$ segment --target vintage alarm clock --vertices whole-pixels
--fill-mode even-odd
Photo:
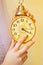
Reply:
[[[34,36],[36,32],[35,19],[34,21],[33,15],[32,15],[28,12],[27,12],[22,3],[23,2],[19,2],[19,5],[16,12],[14,17],[11,22],[9,29],[11,37],[16,41],[20,40],[19,39],[23,37],[23,35],[27,35],[27,37],[25,41],[23,42],[25,43],[30,41]]]

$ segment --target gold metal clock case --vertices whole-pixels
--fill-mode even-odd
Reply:
[[[12,19],[9,30],[10,32],[11,37],[16,41],[17,41],[25,35],[27,35],[27,37],[25,41],[23,42],[25,43],[29,41],[34,37],[36,30],[36,28],[34,20],[32,17],[32,15],[31,17],[28,12],[29,17],[28,15],[27,17],[27,12],[22,4],[21,3],[18,7],[17,11],[14,18]]]

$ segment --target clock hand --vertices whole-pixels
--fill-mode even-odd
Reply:
[[[22,29],[22,30],[28,33],[30,33],[28,31],[23,28]]]

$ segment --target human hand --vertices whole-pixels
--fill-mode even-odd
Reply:
[[[27,50],[34,44],[34,40],[29,41],[31,42],[26,43],[26,46],[21,49],[20,48],[20,47],[25,39],[26,39],[27,36],[24,36],[24,37],[20,39],[16,44],[16,41],[15,43],[13,39],[10,47],[8,51],[6,56],[2,65],[21,65],[25,62],[28,57],[27,54]]]

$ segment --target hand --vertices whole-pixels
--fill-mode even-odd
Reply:
[[[21,65],[25,62],[28,57],[27,54],[27,50],[34,44],[34,40],[29,41],[31,42],[26,43],[25,48],[24,46],[21,50],[20,47],[25,39],[26,39],[27,36],[24,36],[24,37],[20,39],[16,44],[16,41],[15,43],[13,39],[10,47],[8,51],[6,56],[2,65]]]

